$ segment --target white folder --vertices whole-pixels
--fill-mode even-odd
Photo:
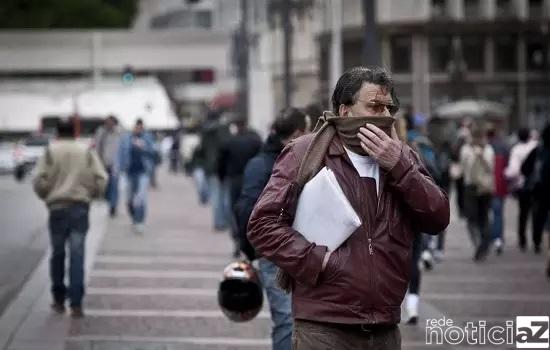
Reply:
[[[329,169],[325,167],[313,178],[305,185],[299,197],[294,222],[292,227],[301,234],[309,241],[323,246],[327,246],[329,251],[336,250],[362,223],[360,219],[342,190],[333,172]]]

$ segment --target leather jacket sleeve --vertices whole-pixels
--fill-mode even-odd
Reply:
[[[450,213],[449,202],[447,196],[435,183],[419,159],[419,158],[410,147],[404,145],[401,154],[400,158],[396,165],[389,171],[387,184],[399,193],[401,200],[408,206],[411,223],[417,232],[421,232],[431,234],[437,234],[445,230],[449,223],[450,217]]]
[[[309,242],[298,232],[291,227],[293,221],[298,194],[296,181],[299,165],[299,161],[293,151],[292,144],[285,148],[279,157],[274,167],[273,173],[269,181],[255,206],[248,224],[248,239],[257,251],[263,256],[291,275],[297,282],[310,286],[316,286],[321,270],[322,262],[327,248]]]

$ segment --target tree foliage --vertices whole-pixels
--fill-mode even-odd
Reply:
[[[27,28],[31,29],[100,28],[126,28],[131,25],[137,10],[137,0],[0,0],[0,28],[7,29],[20,29]]]

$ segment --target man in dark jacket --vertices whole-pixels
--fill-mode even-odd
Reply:
[[[307,117],[305,113],[295,108],[290,108],[283,111],[273,125],[272,130],[260,153],[249,161],[244,172],[241,194],[234,208],[237,223],[241,249],[250,261],[257,259],[255,253],[246,236],[248,221],[253,209],[254,205],[261,194],[271,175],[276,159],[285,146],[294,139],[304,134],[307,127]],[[261,279],[269,301],[273,325],[272,338],[273,350],[291,350],[292,321],[290,296],[280,289],[276,282],[276,266],[267,259],[260,258],[259,263]]]
[[[233,238],[235,243],[235,248],[234,255],[237,257],[240,251],[239,247],[238,232],[234,218],[232,214],[234,206],[240,194],[242,186],[242,179],[245,167],[249,160],[255,156],[259,151],[262,145],[260,136],[254,131],[246,127],[246,119],[238,118],[233,121],[234,132],[226,138],[220,147],[218,157],[218,166],[217,171],[219,178],[223,185],[223,190],[229,194],[229,216],[228,220],[230,224]]]
[[[322,130],[313,135],[306,135],[290,143],[283,151],[275,164],[272,176],[254,208],[249,223],[248,238],[256,250],[287,273],[291,279],[294,324],[293,349],[401,349],[400,333],[397,325],[400,320],[401,306],[409,280],[412,243],[415,235],[421,232],[432,234],[443,231],[449,223],[449,202],[446,196],[433,181],[415,153],[398,139],[395,127],[385,132],[381,129],[396,110],[397,101],[389,74],[381,68],[355,67],[344,73],[337,83],[332,99],[333,111],[337,116],[328,118]],[[322,164],[333,172],[346,197],[360,218],[362,223],[344,243],[330,253],[325,246],[307,241],[301,234],[292,228],[297,200],[296,186],[302,182],[299,170],[303,158],[318,161],[310,156],[315,147],[328,147],[322,158]],[[317,135],[333,135],[328,142],[319,143]],[[335,132],[324,133],[327,129]]]
[[[200,136],[201,142],[199,146],[201,151],[202,165],[206,178],[208,186],[209,199],[212,206],[213,228],[217,231],[223,231],[227,229],[228,225],[227,218],[226,197],[222,190],[218,173],[218,160],[221,142],[227,137],[229,132],[226,125],[220,122],[220,113],[213,111],[209,111],[206,119],[200,130]]]
[[[542,133],[542,144],[531,152],[522,165],[521,171],[526,180],[525,185],[532,197],[534,202],[533,225],[533,238],[534,250],[536,254],[541,254],[542,235],[550,207],[550,200],[548,196],[550,192],[550,124],[547,124]]]

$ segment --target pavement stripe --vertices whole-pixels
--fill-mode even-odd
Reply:
[[[140,310],[104,309],[86,309],[86,316],[97,317],[159,317],[182,318],[225,318],[225,316],[220,310]],[[257,315],[256,319],[270,319],[270,312],[262,311]]]
[[[202,345],[224,345],[247,346],[267,346],[271,345],[271,340],[267,338],[239,338],[217,337],[210,337],[206,338],[198,337],[149,337],[127,336],[122,335],[118,336],[86,335],[81,336],[72,336],[67,338],[67,342],[129,342],[152,343],[176,343]]]
[[[168,270],[163,271],[147,270],[113,270],[97,269],[90,272],[91,276],[96,277],[113,277],[122,278],[126,277],[137,278],[175,278],[173,279],[188,278],[222,279],[223,275],[219,272],[203,271]]]
[[[101,255],[96,258],[96,262],[107,263],[120,263],[140,265],[146,265],[158,263],[179,264],[197,264],[217,266],[224,265],[230,263],[231,259],[227,258],[207,257],[186,257],[152,256],[148,257],[138,256],[123,256],[105,255]]]
[[[433,300],[449,300],[456,301],[469,300],[476,301],[480,300],[489,301],[503,301],[526,302],[550,302],[550,295],[546,294],[495,294],[489,293],[485,294],[471,293],[424,293],[420,296],[424,299]]]
[[[494,276],[496,275],[488,276],[483,275],[477,276],[459,276],[461,275],[435,276],[426,274],[423,276],[426,282],[451,283],[510,283],[533,282],[541,279],[542,277],[535,275],[510,275]]]
[[[132,295],[136,296],[147,295],[160,295],[183,296],[217,296],[217,289],[204,289],[182,288],[105,288],[93,287],[91,288],[87,288],[86,293],[88,295]]]
[[[102,342],[143,343],[164,344],[168,343],[181,344],[231,346],[271,346],[271,339],[267,338],[240,338],[218,337],[210,337],[206,338],[202,337],[150,337],[130,336],[122,335],[118,336],[98,335],[83,335],[81,336],[73,336],[66,338],[67,342],[79,343],[80,342],[89,342],[98,343]],[[421,341],[405,341],[401,343],[403,349],[416,348],[427,348],[426,343]]]

